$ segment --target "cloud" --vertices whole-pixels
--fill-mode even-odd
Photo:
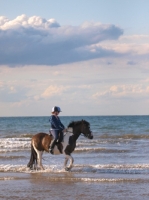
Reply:
[[[85,94],[85,92],[90,90],[91,88],[91,86],[89,85],[83,85],[77,84],[79,85],[70,85],[68,86],[64,85],[58,86],[60,85],[51,85],[45,89],[43,93],[39,96],[35,98],[38,100],[39,98],[40,100],[43,99],[48,99],[55,96],[58,97],[65,95],[63,96],[68,97],[69,97],[69,99],[72,94],[74,95],[78,95],[80,97],[82,94],[82,92],[84,96]]]
[[[19,102],[23,100],[23,99],[28,97],[26,95],[27,89],[27,88],[20,86],[16,86],[16,87],[12,85],[10,85],[2,84],[1,82],[0,87],[0,102]]]
[[[149,35],[135,35],[127,36],[123,35],[116,41],[103,41],[100,43],[92,45],[92,48],[96,49],[97,48],[101,48],[121,54],[122,55],[124,55],[125,59],[127,59],[126,63],[129,65],[135,65],[143,61],[144,64],[145,60],[148,62],[149,60]]]
[[[16,30],[22,27],[26,28],[30,28],[29,27],[41,29],[41,28],[46,29],[52,27],[58,27],[60,26],[56,21],[55,19],[51,19],[47,20],[38,16],[33,16],[29,18],[25,15],[22,15],[17,17],[13,20],[10,20],[4,16],[0,16],[0,26],[1,30],[3,30],[16,29]]]
[[[91,23],[87,22],[79,26],[61,26],[55,19],[51,19],[47,20],[38,16],[27,17],[26,15],[17,16],[14,20],[10,20],[2,15],[0,18],[0,65],[52,65],[56,65],[81,61],[97,58],[117,55],[117,53],[111,49],[107,49],[101,46],[96,46],[96,49],[93,45],[102,41],[111,40],[116,40],[123,34],[123,30],[119,27],[111,24]]]
[[[62,92],[66,90],[66,87],[62,86],[50,85],[52,86],[50,86],[47,88],[46,89],[42,94],[41,97],[46,98],[52,97],[53,96],[58,96],[62,94]]]
[[[121,100],[126,98],[135,100],[142,99],[148,99],[149,91],[149,87],[139,84],[141,85],[118,85],[120,86],[114,85],[112,86],[107,89],[103,92],[96,92],[96,93],[92,95],[93,99],[105,99],[109,100],[114,99],[121,99]]]

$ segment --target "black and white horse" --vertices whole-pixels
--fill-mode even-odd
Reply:
[[[64,167],[66,171],[69,171],[72,167],[74,160],[71,154],[75,149],[76,145],[76,142],[79,137],[81,133],[86,137],[89,139],[93,139],[93,136],[90,129],[90,125],[87,121],[83,120],[79,121],[75,121],[71,122],[68,126],[67,131],[64,135],[64,138],[62,143],[56,145],[53,151],[55,156],[56,155],[60,154],[62,152],[65,156],[65,158]],[[49,152],[49,148],[52,140],[53,140],[53,136],[45,133],[39,133],[35,135],[34,135],[31,141],[31,155],[30,160],[27,166],[32,169],[34,164],[34,169],[37,169],[37,165],[41,168],[39,169],[44,169],[42,163],[42,155],[44,151]],[[70,160],[70,164],[68,167],[67,164],[68,160]]]

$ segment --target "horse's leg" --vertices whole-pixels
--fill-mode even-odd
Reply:
[[[64,167],[66,171],[68,170],[66,170],[67,166],[68,159],[69,159],[67,155],[65,156]]]
[[[64,165],[65,170],[68,171],[72,168],[74,160],[72,156],[67,154],[64,155],[66,155]],[[67,163],[69,159],[70,160],[70,164],[67,168]]]
[[[37,164],[39,165],[40,169],[44,170],[42,163],[42,156],[43,152],[38,150],[37,149],[33,143],[33,145],[35,150],[37,154]]]
[[[29,163],[27,164],[27,168],[28,166],[31,170],[35,164],[37,159],[37,155],[35,150],[34,149],[33,145],[31,143],[31,154]]]
[[[39,160],[39,165],[42,170],[44,170],[42,163],[42,157],[43,151],[39,151],[39,158],[38,162]]]
[[[74,160],[72,156],[70,154],[70,165],[68,166],[69,170],[72,168]]]

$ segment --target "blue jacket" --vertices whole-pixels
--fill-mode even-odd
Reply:
[[[62,124],[59,118],[60,117],[57,117],[53,115],[51,115],[50,119],[49,119],[51,127],[51,129],[58,129],[56,130],[63,131],[61,130],[65,129],[64,125]]]

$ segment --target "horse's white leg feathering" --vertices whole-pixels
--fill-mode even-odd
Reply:
[[[65,137],[64,135],[63,149],[63,154],[65,155],[64,168],[67,172],[68,171],[72,168],[74,160],[72,156],[65,153],[65,150],[66,148],[69,144],[69,140],[70,136],[74,135],[71,133],[73,132],[69,133],[66,133]],[[68,167],[67,166],[68,160],[70,160],[70,163]],[[68,131],[73,131],[70,127],[70,130]]]
[[[68,171],[72,168],[74,160],[72,156],[70,155],[65,154],[65,158],[64,167],[66,171]],[[70,159],[70,163],[68,167],[67,166],[68,159],[69,161]]]
[[[40,169],[44,170],[42,163],[42,156],[43,152],[38,150],[37,149],[34,144],[33,142],[33,146],[37,154],[37,162],[40,168]]]

